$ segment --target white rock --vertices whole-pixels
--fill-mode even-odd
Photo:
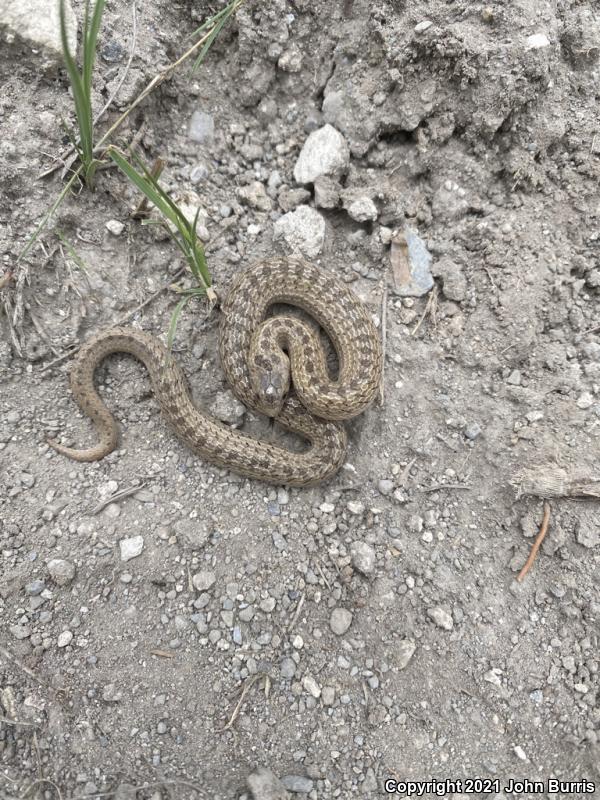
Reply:
[[[58,648],[63,648],[69,645],[73,639],[73,633],[69,630],[65,630],[59,634],[57,641]]]
[[[6,28],[9,35],[16,36],[26,42],[34,49],[41,49],[47,58],[47,64],[56,64],[62,60],[62,47],[60,34],[59,5],[53,0],[0,0],[0,29]],[[75,53],[77,45],[77,25],[75,16],[69,0],[65,0],[65,13],[68,43],[71,53]]]
[[[309,135],[300,153],[294,169],[294,177],[297,182],[303,184],[314,182],[316,178],[326,175],[330,175],[345,171],[349,164],[350,155],[348,145],[343,135],[329,123]]]
[[[583,392],[577,400],[576,403],[579,408],[584,410],[590,408],[594,403],[594,399],[593,395],[589,392]]]
[[[399,670],[405,669],[415,653],[416,645],[412,639],[406,639],[401,642],[396,652],[395,664]]]
[[[60,586],[66,585],[72,581],[75,576],[76,570],[75,566],[71,563],[63,559],[52,559],[47,564],[47,568],[50,575],[56,584]]]
[[[274,225],[274,240],[283,238],[293,250],[298,250],[306,256],[310,258],[316,257],[321,251],[324,243],[326,226],[325,221],[319,212],[303,204],[293,211],[282,216]]]
[[[203,570],[193,575],[192,582],[196,590],[203,592],[207,591],[216,583],[216,576],[214,572],[205,570]]]
[[[142,535],[136,535],[138,536],[131,537],[121,540],[119,544],[121,560],[125,562],[138,556],[142,553],[144,546],[144,540]]]
[[[427,609],[427,615],[434,621],[436,625],[448,631],[452,630],[454,625],[452,616],[445,610],[439,606]]]
[[[531,35],[527,39],[527,49],[538,49],[549,46],[550,42],[545,33],[541,33]]]
[[[351,612],[346,609],[341,607],[333,608],[330,619],[330,626],[332,631],[337,635],[343,635],[349,628],[352,622],[353,616]]]
[[[521,746],[518,745],[513,748],[514,750],[515,755],[522,761],[527,761],[529,760],[525,752]]]
[[[309,675],[305,675],[302,681],[303,688],[312,696],[317,700],[321,695],[321,689],[319,685],[315,679]]]
[[[109,232],[115,236],[120,236],[124,230],[125,226],[121,221],[115,219],[111,219],[105,223],[105,226]]]
[[[357,541],[352,544],[351,549],[352,564],[354,568],[366,576],[372,575],[374,573],[376,561],[376,552],[372,546],[365,542]]]
[[[347,503],[347,507],[350,512],[355,515],[360,515],[364,513],[365,509],[364,504],[358,501],[350,501]]]
[[[415,26],[414,31],[417,33],[421,33],[425,31],[431,27],[433,23],[429,20],[424,20],[416,25]]]
[[[366,196],[362,196],[357,198],[348,205],[346,210],[351,219],[360,222],[373,221],[377,219],[378,211],[376,206],[372,199]]]

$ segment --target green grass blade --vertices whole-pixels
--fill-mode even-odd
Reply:
[[[167,342],[168,349],[171,350],[175,336],[177,324],[180,316],[183,310],[193,295],[189,295],[182,298],[177,304],[172,315],[169,327]]]
[[[84,50],[84,61],[83,78],[85,86],[91,90],[92,76],[95,61],[97,40],[102,17],[105,5],[105,0],[96,0],[91,23],[88,28],[86,23],[86,46]]]

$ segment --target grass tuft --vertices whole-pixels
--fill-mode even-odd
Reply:
[[[59,5],[61,42],[67,71],[72,90],[79,131],[79,137],[71,136],[81,162],[84,181],[91,191],[94,187],[94,177],[99,161],[94,156],[93,121],[91,98],[92,92],[92,79],[95,60],[97,39],[106,0],[95,0],[93,9],[90,13],[90,0],[86,0],[82,36],[82,63],[81,70],[69,48],[65,10],[65,0],[60,0]]]
[[[108,155],[125,175],[161,213],[164,219],[161,223],[184,255],[188,266],[196,281],[196,286],[178,291],[182,296],[172,315],[168,336],[168,347],[172,346],[178,320],[187,303],[194,297],[208,296],[212,301],[215,296],[211,288],[212,280],[207,264],[203,245],[197,235],[199,208],[192,223],[179,207],[160,186],[157,178],[133,152],[131,156],[139,169],[136,169],[114,145],[108,149]]]
[[[195,60],[193,66],[192,71],[196,71],[201,64],[214,41],[220,33],[223,27],[241,4],[245,0],[231,0],[223,9],[207,19],[201,26],[194,31],[191,37],[195,37],[202,33],[208,28],[212,28],[198,55]]]

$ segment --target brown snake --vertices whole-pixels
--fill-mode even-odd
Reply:
[[[79,451],[48,439],[55,450],[81,462],[99,460],[118,446],[118,425],[94,388],[94,370],[109,353],[126,352],[141,360],[148,370],[161,409],[178,438],[208,462],[269,483],[306,487],[326,479],[338,470],[346,456],[347,436],[341,420],[355,416],[370,405],[378,390],[382,367],[382,353],[379,336],[363,305],[346,286],[328,274],[298,258],[275,258],[260,262],[238,276],[222,305],[219,344],[222,365],[231,389],[245,405],[275,418],[279,424],[309,440],[311,447],[301,454],[257,439],[213,419],[194,405],[185,375],[163,345],[152,336],[134,328],[112,328],[90,339],[78,353],[70,374],[72,393],[81,410],[93,420],[101,437],[97,446]],[[299,318],[290,316],[267,317],[268,308],[277,302],[297,306],[314,318],[329,336],[339,359],[339,374],[334,381],[329,376],[325,355],[317,333]],[[288,394],[292,374],[293,392]]]

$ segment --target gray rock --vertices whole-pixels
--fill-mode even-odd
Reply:
[[[376,221],[378,214],[377,207],[371,198],[367,196],[360,196],[353,199],[344,200],[344,207],[351,219],[359,222]]]
[[[271,198],[267,195],[264,184],[259,181],[254,181],[247,186],[240,187],[238,190],[238,195],[242,200],[255,209],[266,212],[272,210],[272,203]]]
[[[281,70],[290,73],[296,73],[300,71],[302,67],[302,54],[299,48],[293,43],[287,50],[282,53],[278,60],[277,65]]]
[[[482,430],[478,423],[474,422],[470,423],[465,427],[464,432],[465,437],[470,440],[474,440],[478,438],[481,434]]]
[[[268,769],[264,767],[260,767],[253,773],[247,777],[247,783],[248,789],[252,792],[253,800],[290,800],[290,796],[282,782]]]
[[[230,390],[217,393],[214,401],[210,408],[210,413],[218,419],[228,424],[235,425],[239,425],[241,422],[246,410],[244,405],[236,398]]]
[[[306,777],[293,775],[283,776],[282,781],[283,785],[292,793],[304,793],[306,794],[312,791],[313,785],[314,783],[312,779]]]
[[[74,579],[76,572],[75,566],[71,563],[63,559],[53,559],[47,563],[47,568],[51,577],[57,585],[62,586],[69,584]]]
[[[454,623],[451,615],[444,608],[437,606],[427,609],[427,614],[434,622],[437,626],[449,631],[453,629]]]
[[[465,300],[467,288],[467,281],[462,271],[461,267],[448,258],[442,258],[433,269],[434,274],[442,279],[443,292],[445,297],[456,302],[461,302]]]
[[[309,135],[300,153],[294,169],[294,178],[299,184],[312,183],[320,176],[338,174],[344,172],[348,168],[350,155],[347,143],[342,134],[331,125],[327,124]]]
[[[324,706],[332,706],[335,701],[335,688],[328,686],[322,688],[321,697]]]
[[[40,594],[45,588],[45,584],[43,580],[35,579],[29,583],[25,586],[25,590],[28,595],[32,596],[36,596]]]
[[[351,547],[351,554],[353,567],[367,577],[371,575],[375,572],[376,557],[376,553],[373,547],[365,542],[358,541],[353,543]]]
[[[414,230],[407,227],[403,234],[393,238],[391,253],[392,263],[396,259],[404,260],[408,257],[408,272],[401,286],[396,286],[396,292],[402,296],[421,296],[430,291],[434,283],[431,271],[432,257],[423,241]],[[394,274],[398,273],[395,268]]]
[[[320,176],[314,180],[314,194],[315,206],[327,209],[332,209],[337,207],[340,199],[340,185],[333,179],[326,176]]]
[[[391,494],[394,489],[395,485],[393,481],[388,479],[383,479],[378,482],[378,489],[381,494],[385,496]]]
[[[44,55],[46,66],[52,66],[62,62],[62,47],[60,34],[59,9],[58,3],[50,2],[46,0],[0,0],[0,30],[6,29],[3,39],[15,36],[29,45],[35,51],[41,50]],[[77,47],[77,22],[69,0],[65,0],[65,12],[69,49],[74,55]]]
[[[590,549],[600,544],[600,520],[596,521],[590,520],[586,518],[579,521],[576,530],[576,540],[578,544]]]
[[[121,561],[126,562],[138,556],[142,553],[144,546],[144,541],[143,536],[139,535],[138,535],[124,539],[119,542]]]
[[[324,218],[315,210],[307,206],[303,205],[281,217],[274,225],[274,240],[283,238],[293,250],[298,250],[309,258],[315,257],[321,252],[324,243],[326,227]]]
[[[191,140],[201,144],[211,144],[214,137],[214,119],[209,113],[197,110],[193,112],[188,129],[188,135]]]
[[[295,663],[293,659],[289,657],[286,657],[282,659],[280,666],[280,670],[283,677],[288,680],[294,677],[297,668]]]
[[[18,624],[10,627],[9,629],[12,636],[19,640],[23,640],[30,637],[32,632],[28,626]]]
[[[57,640],[57,644],[59,648],[63,648],[69,645],[73,639],[73,633],[69,630],[65,630],[60,633]]]
[[[310,199],[310,192],[303,188],[288,189],[286,188],[281,191],[278,196],[278,201],[281,208],[286,212],[293,210],[303,203],[307,203]]]
[[[343,635],[349,628],[352,622],[353,616],[349,610],[341,607],[337,607],[332,610],[330,621],[330,626],[332,631],[337,635]]]
[[[202,570],[192,576],[192,582],[195,589],[200,592],[205,592],[212,588],[216,581],[216,576],[214,572],[207,570]]]
[[[443,185],[435,192],[432,201],[432,212],[435,218],[445,221],[455,220],[465,216],[469,209],[469,204],[466,198],[466,191],[453,181],[445,181]]]

